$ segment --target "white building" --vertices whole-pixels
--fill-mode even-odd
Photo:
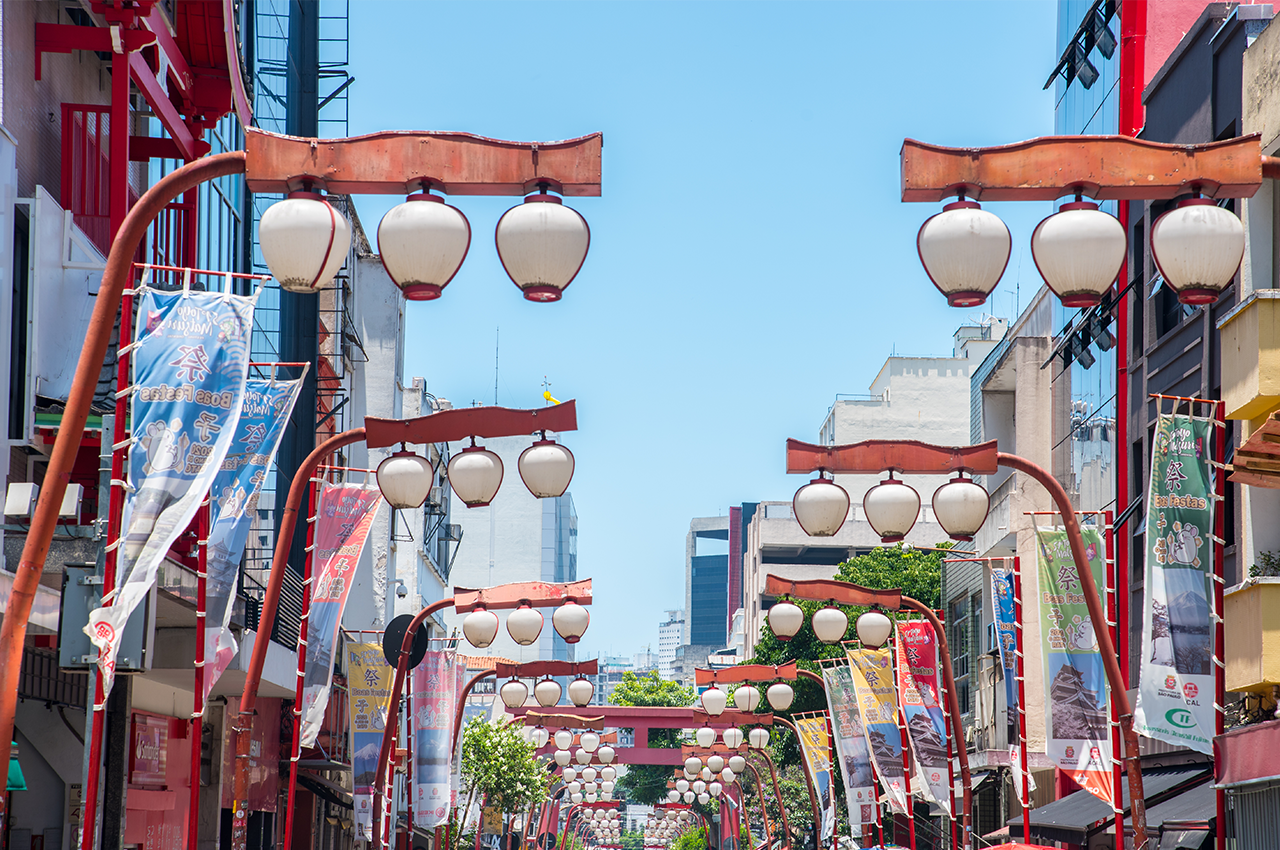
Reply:
[[[500,456],[504,467],[504,481],[489,507],[469,508],[454,496],[450,516],[459,527],[461,540],[448,582],[455,586],[478,588],[523,581],[569,582],[577,580],[577,518],[570,492],[553,499],[536,499],[521,482],[517,466],[519,454],[533,442],[533,436],[484,439],[477,442]],[[524,662],[538,660],[575,660],[574,646],[564,642],[551,628],[549,608],[543,612],[546,621],[539,640],[531,646],[517,646],[503,626],[493,644],[484,652]],[[444,618],[448,631],[461,628],[462,617],[449,613]]]
[[[668,680],[674,679],[674,664],[678,649],[683,644],[684,610],[668,610],[666,614],[666,620],[659,625],[659,648],[657,662],[657,667],[661,678]]]

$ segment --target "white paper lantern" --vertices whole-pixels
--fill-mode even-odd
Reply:
[[[863,499],[863,509],[868,522],[885,543],[899,542],[904,539],[916,522],[920,508],[920,497],[916,490],[899,480],[890,477],[867,491]]]
[[[542,629],[544,620],[542,613],[526,604],[521,606],[509,614],[507,620],[507,629],[509,634],[518,645],[525,646],[531,645],[537,641]]]
[[[1181,303],[1192,305],[1212,304],[1232,281],[1241,264],[1245,246],[1245,233],[1240,219],[1208,198],[1188,198],[1158,218],[1151,226],[1150,241],[1153,258],[1165,281],[1176,292]]]
[[[352,230],[346,219],[319,192],[297,191],[270,205],[259,219],[259,246],[266,264],[282,289],[292,292],[312,293],[330,286],[334,277],[344,264],[350,249]]]
[[[722,738],[726,746],[732,750],[736,750],[742,743],[744,739],[744,733],[736,727],[729,727],[722,731]]]
[[[503,463],[498,455],[479,446],[472,445],[451,456],[447,466],[447,477],[454,492],[462,502],[471,508],[487,506],[499,490],[503,476]]]
[[[1011,236],[1007,227],[997,216],[980,208],[979,204],[969,201],[959,201],[945,205],[943,211],[926,220],[917,236],[918,253],[929,277],[951,306],[971,308],[982,304],[995,288],[1003,274],[1011,253]]]
[[[766,697],[772,708],[776,711],[786,711],[790,706],[794,697],[794,690],[790,685],[783,682],[773,684],[769,687],[766,693]]]
[[[777,639],[781,641],[788,641],[798,633],[804,622],[804,611],[797,605],[785,599],[776,603],[768,609],[767,617],[768,625]]]
[[[496,636],[500,623],[496,613],[481,608],[477,608],[466,615],[462,625],[464,635],[469,643],[476,648],[483,649],[491,645]]]
[[[575,466],[575,458],[570,450],[552,440],[539,440],[523,451],[518,460],[518,470],[526,487],[535,498],[554,498],[564,495],[571,481]]]
[[[565,750],[569,749],[572,745],[574,736],[569,730],[561,729],[555,733],[554,740],[558,749]]]
[[[723,713],[726,707],[728,699],[727,694],[716,686],[713,685],[701,694],[701,702],[704,710],[711,716],[717,716]]]
[[[562,693],[562,687],[559,682],[549,678],[537,682],[534,688],[534,692],[535,698],[539,704],[544,707],[553,707],[559,703]]]
[[[527,685],[517,679],[512,679],[502,685],[499,692],[504,705],[509,708],[517,708],[524,705],[529,693]]]
[[[408,196],[406,202],[394,207],[384,215],[377,232],[378,251],[384,266],[393,282],[402,290],[407,300],[430,300],[440,297],[442,290],[455,276],[467,254],[471,237],[470,226],[465,216],[457,209],[446,204],[441,197],[425,192]]]
[[[546,302],[560,300],[563,291],[576,276],[585,260],[590,241],[590,233],[585,219],[555,196],[544,193],[527,196],[524,203],[509,210],[499,220],[496,231],[496,241],[499,258],[512,281],[520,288],[528,300]]]
[[[750,685],[743,685],[735,689],[733,693],[734,703],[738,710],[746,712],[754,712],[761,702],[761,696],[758,689]],[[801,615],[803,620],[803,611]]]
[[[844,524],[849,513],[850,497],[844,488],[820,476],[798,489],[793,498],[793,513],[798,523],[809,537],[833,537]]]
[[[986,490],[967,477],[957,476],[936,490],[932,498],[932,505],[937,521],[953,540],[971,541],[985,522],[989,510],[990,498]]]
[[[702,727],[695,731],[695,738],[699,747],[708,748],[712,746],[715,740],[716,735],[715,730],[709,727]]]

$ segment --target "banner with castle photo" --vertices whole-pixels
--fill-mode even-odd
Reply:
[[[930,623],[918,620],[897,622],[897,687],[917,774],[924,778],[923,797],[936,803],[950,817],[952,807],[952,787],[948,764],[946,723],[940,701],[940,682],[937,637]]]
[[[134,345],[127,489],[116,552],[117,586],[107,597],[112,604],[92,610],[84,630],[99,651],[98,663],[105,696],[112,690],[120,641],[129,616],[148,594],[168,552],[192,523],[233,442],[246,384],[255,298],[185,289],[174,292],[162,292],[143,287],[138,304],[138,331]]]
[[[1084,789],[1114,806],[1107,682],[1101,656],[1066,531],[1037,528],[1042,646],[1046,712],[1046,755]],[[1096,529],[1082,529],[1091,578],[1104,598],[1106,568],[1101,538]]]
[[[1210,755],[1215,728],[1213,652],[1212,589],[1214,507],[1212,497],[1215,483],[1208,450],[1213,422],[1207,419],[1161,414],[1156,427],[1147,504],[1145,577],[1146,603],[1143,612],[1139,686],[1134,717],[1136,730],[1148,736]]]
[[[1015,617],[1014,588],[1014,572],[1006,567],[996,567],[993,562],[991,577],[993,612],[1006,696],[1006,728],[1011,770],[1013,774],[1015,792],[1020,802],[1028,802],[1022,800],[1023,788],[1022,766],[1023,762],[1022,743],[1018,718],[1019,702],[1018,679],[1023,675],[1023,665],[1017,655],[1017,631],[1020,626]],[[1026,778],[1028,792],[1037,789],[1032,773],[1028,772]]]
[[[850,830],[852,838],[859,839],[863,834],[863,824],[875,823],[876,783],[871,762],[871,757],[863,727],[851,671],[847,662],[824,668],[823,675],[836,753],[845,787]]]
[[[820,840],[828,843],[834,836],[836,816],[836,802],[833,782],[834,776],[831,761],[831,744],[828,719],[824,712],[813,715],[793,715],[793,721],[798,729],[802,755],[813,779],[821,814]]]
[[[891,809],[894,813],[906,815],[910,812],[907,799],[901,735],[897,721],[896,691],[891,659],[892,650],[886,647],[878,649],[848,649],[847,653],[859,710],[877,776],[885,790]]]
[[[305,749],[315,745],[330,695],[334,665],[333,661],[342,615],[369,532],[381,501],[381,493],[377,487],[352,484],[326,484],[321,485],[314,532],[311,602],[309,607],[300,735],[301,747]]]
[[[412,723],[410,731],[413,736],[412,794],[413,822],[416,828],[430,830],[446,822],[451,802],[451,749],[454,713],[459,679],[455,652],[451,650],[427,651],[422,662],[412,672]]]
[[[207,546],[206,628],[202,704],[207,701],[209,693],[239,649],[229,626],[241,562],[263,484],[273,461],[302,384],[302,379],[282,380],[252,378],[248,380],[234,441],[213,481],[211,493],[211,520]]]
[[[346,646],[349,691],[348,702],[350,741],[354,782],[354,810],[355,838],[358,842],[372,840],[373,817],[372,796],[395,671],[388,665],[381,644],[363,643]]]

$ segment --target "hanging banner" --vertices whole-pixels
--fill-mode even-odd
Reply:
[[[372,797],[395,671],[387,664],[381,644],[353,644],[346,646],[349,695],[348,699],[350,744],[353,755],[355,840],[372,841],[373,810]]]
[[[255,298],[208,292],[160,292],[143,287],[138,303],[138,329],[133,357],[134,376],[131,397],[131,440],[127,469],[128,482],[117,552],[117,586],[111,595],[114,604],[93,610],[84,629],[99,652],[98,664],[105,694],[111,693],[121,636],[130,615],[151,589],[164,558],[195,517],[232,444],[243,400],[249,360],[248,351]]]
[[[300,737],[302,749],[315,745],[327,705],[332,682],[333,660],[339,627],[354,575],[381,499],[378,488],[361,485],[323,483],[321,489],[314,532],[313,584],[309,609]]]
[[[848,664],[840,664],[823,669],[823,676],[834,737],[835,749],[845,787],[851,837],[857,839],[863,836],[862,824],[874,823],[876,794],[871,758],[859,711],[851,672]]]
[[[1112,761],[1107,701],[1108,691],[1102,660],[1066,532],[1037,528],[1044,680],[1045,691],[1047,755],[1079,785],[1107,803],[1113,804]],[[1096,529],[1082,529],[1089,566],[1100,596],[1105,597],[1105,566],[1101,539]]]
[[[897,625],[897,687],[916,769],[925,781],[922,791],[926,799],[933,801],[951,816],[951,783],[948,767],[946,722],[940,702],[939,661],[936,633],[927,621],[899,621]]]
[[[455,652],[451,650],[427,651],[423,661],[413,671],[413,700],[414,712],[412,732],[414,736],[413,795],[413,821],[416,828],[430,830],[446,822],[451,802],[451,757],[452,729],[458,678]]]
[[[824,713],[816,716],[792,716],[798,731],[802,755],[814,780],[821,813],[821,842],[830,842],[834,835],[836,816],[836,802],[830,751],[831,744],[827,718]]]
[[[1018,719],[1019,701],[1017,680],[1020,674],[1020,665],[1016,654],[1017,638],[1014,599],[1014,579],[1012,569],[992,566],[991,576],[993,611],[1005,688],[1007,711],[1006,715],[1007,735],[1011,770],[1013,774],[1015,791],[1021,803],[1028,803],[1022,800],[1022,744]],[[1036,787],[1033,777],[1029,772],[1027,777],[1028,791],[1034,791]]]
[[[303,380],[277,381],[254,378],[248,380],[232,446],[214,479],[211,491],[211,521],[207,547],[207,585],[206,598],[207,622],[213,627],[206,630],[203,685],[205,705],[212,688],[239,650],[229,626],[241,561],[264,480],[275,456]]]
[[[1140,678],[1134,718],[1136,728],[1141,734],[1211,755],[1215,729],[1213,653],[1212,590],[1214,507],[1211,495],[1216,487],[1208,450],[1213,423],[1207,419],[1160,414],[1155,432],[1147,507],[1145,572],[1146,604],[1143,611]]]
[[[891,661],[891,650],[887,648],[847,650],[859,710],[876,774],[885,790],[893,813],[909,814],[902,757],[901,735],[897,722],[897,710],[894,678]]]

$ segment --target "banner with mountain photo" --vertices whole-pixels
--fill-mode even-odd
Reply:
[[[896,668],[898,693],[917,772],[924,780],[924,796],[938,805],[949,817],[952,809],[952,786],[948,763],[946,722],[940,702],[939,663],[937,636],[931,624],[921,620],[897,622],[898,631]]]
[[[372,841],[373,818],[372,797],[395,671],[388,665],[381,644],[363,643],[347,645],[349,735],[352,758],[355,841]]]
[[[377,487],[358,484],[332,484],[325,482],[321,486],[314,532],[311,602],[309,607],[300,735],[302,749],[314,746],[322,723],[332,684],[333,659],[343,612],[368,535],[381,501],[381,493]]]
[[[1016,796],[1022,803],[1022,771],[1023,757],[1019,720],[1019,697],[1018,678],[1022,676],[1023,666],[1017,655],[1017,630],[1019,626],[1015,617],[1014,588],[1014,571],[1007,567],[996,567],[993,562],[991,570],[991,581],[994,619],[1006,695],[1006,730],[1011,768]],[[1028,791],[1036,791],[1036,784],[1029,770],[1026,777]]]
[[[863,834],[863,824],[875,823],[876,782],[871,763],[871,757],[859,710],[851,671],[847,663],[840,663],[822,669],[836,753],[845,787],[851,837],[858,840]]]
[[[893,813],[907,815],[910,811],[907,799],[901,735],[897,720],[896,690],[891,658],[892,650],[886,647],[877,649],[849,648],[847,653],[859,710],[876,774],[885,790],[890,807]]]
[[[237,643],[229,627],[241,563],[264,481],[272,464],[302,384],[302,379],[284,380],[251,378],[247,382],[234,440],[213,482],[211,493],[211,520],[207,546],[206,634],[202,683],[205,703],[212,688],[238,651]]]
[[[412,795],[413,823],[416,828],[430,830],[446,822],[451,802],[451,749],[456,695],[459,691],[456,654],[453,650],[427,651],[423,660],[412,672],[412,695],[413,717],[410,731],[413,735]]]
[[[1107,682],[1102,660],[1066,531],[1037,528],[1042,645],[1046,714],[1046,747],[1048,757],[1084,789],[1114,806]],[[1086,527],[1082,532],[1092,580],[1099,589],[1099,596],[1105,598],[1105,562],[1101,537],[1096,529]]]
[[[1139,686],[1134,715],[1135,727],[1141,734],[1211,755],[1215,728],[1214,695],[1212,593],[1214,505],[1212,497],[1215,482],[1208,449],[1214,422],[1205,418],[1160,414],[1155,431],[1147,505],[1145,571],[1146,604],[1143,611]]]
[[[138,303],[138,330],[134,344],[130,439],[127,469],[127,488],[116,552],[117,585],[107,597],[112,604],[92,610],[84,630],[98,649],[104,696],[111,693],[121,638],[131,613],[150,592],[165,556],[194,520],[231,446],[241,410],[247,376],[255,297],[189,290],[163,292],[143,287]]]
[[[831,741],[828,719],[824,713],[805,715],[793,715],[793,720],[799,733],[801,752],[813,780],[821,814],[820,842],[829,842],[834,837],[836,817],[836,804],[833,771],[831,761]]]

